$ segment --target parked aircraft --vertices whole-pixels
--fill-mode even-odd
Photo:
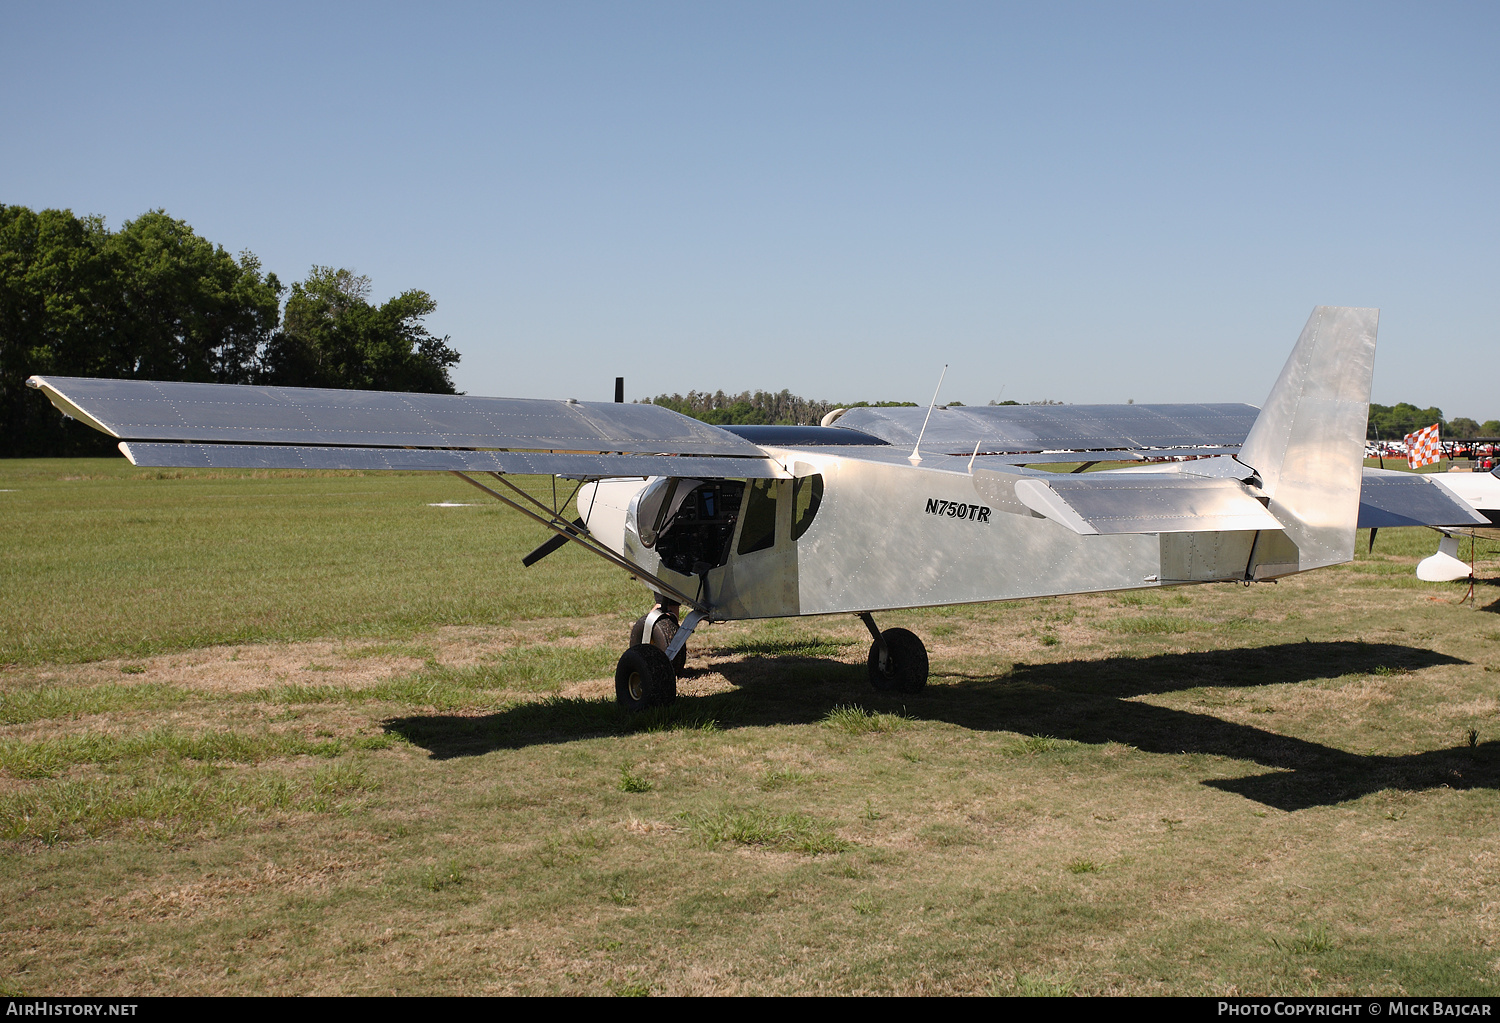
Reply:
[[[30,378],[64,413],[119,439],[122,453],[141,466],[424,470],[452,472],[555,532],[527,564],[571,541],[629,572],[655,595],[616,668],[617,699],[624,708],[641,709],[673,700],[687,640],[704,621],[845,613],[858,615],[871,633],[868,674],[876,689],[915,693],[927,683],[928,657],[921,639],[905,629],[878,629],[873,614],[894,609],[1227,581],[1251,583],[1350,561],[1358,526],[1474,524],[1482,519],[1428,477],[1362,469],[1378,313],[1374,309],[1315,308],[1263,408],[1241,405],[1021,406],[851,409],[818,427],[714,427],[651,405],[48,377]],[[571,500],[545,505],[505,477],[539,472],[580,482]],[[1031,467],[1052,462],[1138,461],[1192,459],[1123,470],[1062,474]]]
[[[1472,508],[1485,519],[1485,526],[1500,526],[1500,468],[1484,472],[1457,472],[1433,473],[1428,477]],[[1458,557],[1459,540],[1463,535],[1475,536],[1475,527],[1471,528],[1441,528],[1443,536],[1436,553],[1418,563],[1416,575],[1424,581],[1443,582],[1467,578],[1472,575],[1472,568]]]

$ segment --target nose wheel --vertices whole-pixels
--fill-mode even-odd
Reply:
[[[676,680],[686,661],[686,642],[693,632],[709,616],[708,608],[695,608],[681,624],[675,614],[676,607],[666,608],[659,603],[648,614],[636,622],[631,631],[630,646],[617,664],[616,691],[618,705],[628,711],[638,711],[667,704],[676,699]]]
[[[653,610],[653,612],[638,619],[632,626],[629,637],[630,646],[646,643],[665,652],[680,627],[679,620],[672,611]],[[680,673],[684,670],[687,658],[685,645],[671,661],[676,672]],[[650,622],[650,637],[646,636],[647,623]]]
[[[676,672],[664,652],[651,645],[642,643],[633,645],[623,654],[618,663],[615,677],[617,702],[622,709],[633,712],[670,704],[676,697]]]

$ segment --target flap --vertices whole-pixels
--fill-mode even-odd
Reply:
[[[278,445],[152,443],[127,440],[118,446],[134,465],[158,467],[339,470],[476,471],[509,474],[541,474],[580,478],[669,476],[711,478],[789,478],[789,472],[770,458],[491,451]]]

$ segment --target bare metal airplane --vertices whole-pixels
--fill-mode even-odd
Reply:
[[[637,623],[615,673],[619,704],[637,710],[672,701],[689,637],[702,622],[842,613],[858,614],[871,633],[868,676],[879,691],[917,692],[927,683],[928,663],[924,643],[907,629],[878,629],[872,614],[894,609],[1230,581],[1263,581],[1353,560],[1356,528],[1398,525],[1472,525],[1485,520],[1427,477],[1362,468],[1378,312],[1370,308],[1317,307],[1262,409],[1242,404],[853,408],[817,427],[714,427],[653,405],[52,377],[30,378],[63,413],[117,438],[127,459],[140,466],[450,471],[555,532],[526,564],[571,541],[627,571],[653,591],[654,607]],[[570,499],[548,506],[506,479],[511,474],[548,474],[579,482]],[[1066,474],[1030,468],[1044,463],[1147,462],[1122,469]]]

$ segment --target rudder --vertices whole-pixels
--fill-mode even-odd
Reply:
[[[1236,459],[1254,469],[1270,511],[1281,523],[1298,552],[1297,571],[1348,562],[1353,559],[1361,489],[1365,439],[1379,309],[1319,306],[1315,308]]]

